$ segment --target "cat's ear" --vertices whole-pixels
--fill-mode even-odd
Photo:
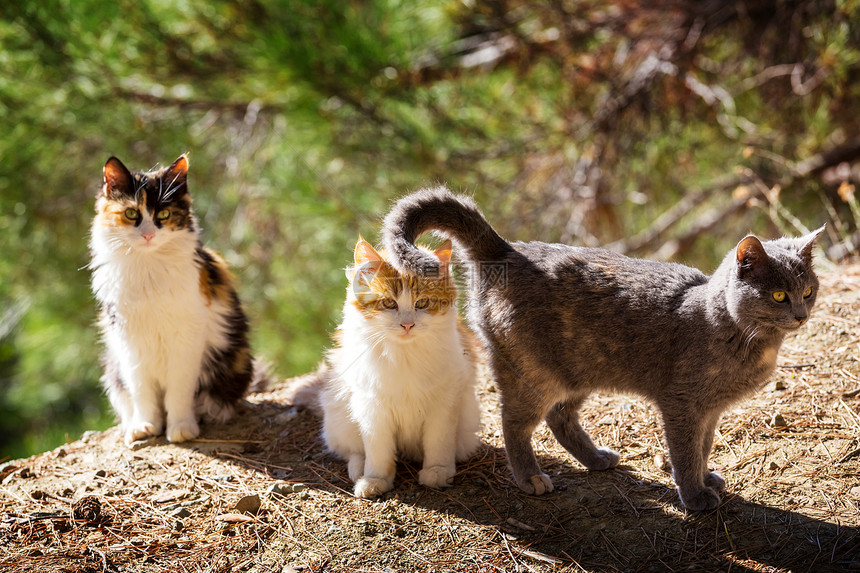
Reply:
[[[103,192],[105,196],[109,198],[133,194],[133,178],[129,171],[120,160],[113,156],[109,158],[104,167],[104,177]]]
[[[447,239],[434,251],[434,255],[440,260],[440,274],[444,275],[447,271],[448,266],[450,263],[452,252],[452,240]]]
[[[365,263],[382,263],[384,258],[375,250],[371,244],[362,238],[359,237],[354,250],[354,261],[356,265],[361,265]]]
[[[799,250],[801,256],[808,266],[812,263],[813,251],[817,237],[824,231],[825,227],[826,226],[821,226],[820,228],[798,239],[800,247]]]
[[[379,253],[375,250],[371,244],[359,236],[354,251],[354,266],[351,266],[346,269],[346,277],[352,282],[358,271],[371,271],[374,273],[382,265],[383,259]]]
[[[173,194],[181,194],[187,192],[187,185],[188,159],[187,154],[183,154],[172,163],[165,171],[163,175],[164,182],[167,184],[167,188],[173,190]]]
[[[742,277],[762,272],[767,268],[769,258],[760,240],[753,235],[749,235],[739,242],[736,249],[736,257],[739,275]]]

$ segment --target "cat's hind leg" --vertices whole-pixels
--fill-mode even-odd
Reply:
[[[232,419],[235,414],[235,407],[232,403],[227,403],[214,397],[208,390],[203,390],[197,395],[195,409],[198,416],[208,423],[225,423]]]
[[[508,369],[494,368],[497,383],[502,390],[502,422],[506,453],[518,487],[529,494],[540,495],[553,491],[553,486],[549,476],[541,471],[531,444],[531,439],[534,431],[547,412],[542,406],[535,403],[533,394],[526,392],[529,387],[528,382],[517,379],[517,374]]]
[[[581,396],[558,403],[550,411],[546,418],[546,422],[556,438],[565,449],[584,466],[590,470],[605,470],[613,468],[618,465],[620,458],[619,453],[607,448],[596,448],[589,435],[580,425],[578,419],[578,411],[586,397]]]

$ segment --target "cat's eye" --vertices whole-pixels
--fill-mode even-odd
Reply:
[[[430,302],[430,301],[429,297],[420,297],[415,303],[415,309],[420,310],[425,309],[429,306]]]
[[[159,221],[163,221],[169,218],[170,216],[170,212],[168,209],[164,209],[159,211],[156,215],[156,216]]]
[[[137,212],[137,209],[126,209],[125,212],[125,218],[129,220],[130,221],[137,221],[137,218],[140,217],[140,213]]]
[[[808,298],[812,293],[812,287],[807,287],[803,294],[803,296],[804,298]]]
[[[773,299],[777,302],[781,303],[785,301],[787,296],[785,292],[783,291],[776,291],[772,293],[772,295]]]
[[[397,303],[394,299],[388,298],[386,298],[381,301],[381,303],[384,308],[392,310],[397,308]]]

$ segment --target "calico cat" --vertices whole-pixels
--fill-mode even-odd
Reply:
[[[97,198],[91,240],[92,287],[101,308],[100,325],[105,343],[103,384],[122,425],[126,443],[161,434],[166,425],[166,438],[173,443],[185,441],[199,436],[198,416],[210,422],[225,422],[233,416],[236,404],[255,382],[253,390],[261,390],[266,381],[264,369],[254,366],[248,342],[248,323],[225,262],[217,253],[201,245],[187,184],[188,159],[184,154],[167,168],[143,173],[130,171],[113,156],[104,165],[104,181]]]
[[[348,462],[348,472],[358,498],[372,498],[392,489],[397,455],[423,462],[418,478],[420,483],[435,489],[450,486],[455,472],[455,462],[465,460],[478,448],[479,410],[475,392],[476,371],[471,334],[459,324],[456,303],[457,293],[448,269],[451,252],[451,242],[446,242],[427,256],[432,257],[439,272],[433,277],[406,277],[399,274],[389,262],[366,241],[359,239],[354,250],[354,265],[347,269],[349,285],[341,324],[335,336],[336,344],[316,375],[301,382],[293,403],[314,406],[316,391],[323,414],[323,436],[328,448]]]
[[[637,393],[654,401],[661,412],[675,480],[682,502],[690,511],[716,508],[725,485],[722,477],[708,470],[707,463],[717,422],[723,410],[763,385],[774,368],[783,337],[807,322],[818,292],[818,281],[812,267],[812,247],[819,230],[801,238],[764,241],[748,235],[728,254],[711,277],[684,265],[633,259],[605,250],[532,242],[508,243],[494,231],[471,199],[437,188],[418,191],[400,200],[384,221],[384,239],[392,264],[403,272],[420,276],[437,272],[438,262],[413,247],[415,238],[431,229],[453,238],[466,259],[474,264],[469,317],[489,349],[490,366],[502,396],[502,421],[507,454],[516,482],[523,491],[539,495],[554,489],[549,477],[540,471],[530,441],[534,429],[544,419],[559,442],[587,469],[606,470],[619,464],[618,453],[595,446],[578,422],[578,410],[588,395],[598,389]]]

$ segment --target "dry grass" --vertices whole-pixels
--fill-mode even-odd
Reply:
[[[558,491],[543,497],[526,496],[513,485],[505,462],[496,394],[487,383],[481,389],[486,447],[460,470],[454,487],[437,493],[417,485],[415,466],[401,465],[394,491],[376,502],[353,499],[344,464],[323,451],[317,419],[284,405],[284,387],[253,397],[244,413],[231,426],[206,428],[204,438],[181,446],[153,440],[132,451],[123,445],[115,428],[0,469],[0,571],[134,572],[139,571],[526,571],[860,571],[860,290],[860,264],[823,275],[822,295],[810,324],[785,343],[775,375],[764,390],[723,417],[711,462],[722,470],[729,484],[722,507],[704,514],[687,514],[680,506],[670,477],[660,468],[661,432],[654,410],[644,401],[624,396],[596,395],[586,406],[583,422],[597,442],[622,451],[622,467],[609,472],[588,473],[569,458],[544,428],[534,436],[543,469],[552,475]],[[235,504],[253,502],[255,495],[262,505],[255,513],[244,513]],[[271,492],[273,484],[302,485]]]

